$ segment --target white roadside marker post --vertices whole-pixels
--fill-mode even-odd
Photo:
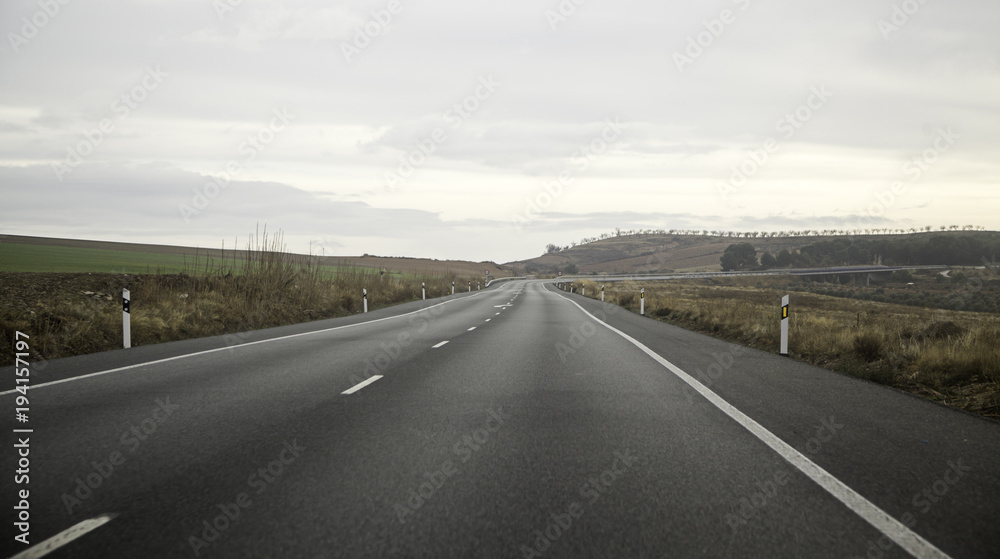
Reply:
[[[363,312],[366,313],[368,312],[368,307],[367,290],[365,287],[363,290]]]
[[[605,287],[603,284],[601,287],[601,301],[604,302],[605,292]]]
[[[583,286],[581,290],[581,295],[584,296],[585,296],[585,286]]]
[[[451,294],[454,295],[455,291],[455,283],[453,280],[451,290]]]
[[[789,296],[785,295],[782,299],[781,316],[781,328],[780,351],[780,355],[788,356],[788,332],[789,310]]]
[[[477,281],[477,290],[481,290],[480,281]]]
[[[644,316],[644,288],[641,288],[640,295],[640,314]]]
[[[130,328],[130,291],[124,288],[123,293],[123,347],[127,349],[131,347]]]
[[[468,292],[471,293],[471,281],[469,281],[468,284]]]
[[[426,300],[426,289],[425,282],[422,282],[422,300]]]

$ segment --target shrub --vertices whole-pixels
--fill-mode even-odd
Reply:
[[[674,311],[667,307],[661,307],[657,308],[651,310],[649,314],[650,314],[654,317],[664,317],[669,315]]]
[[[965,329],[952,321],[939,321],[933,323],[925,329],[924,333],[926,337],[937,340],[958,337],[964,333]]]
[[[866,362],[872,362],[878,360],[881,356],[883,348],[883,344],[881,338],[871,332],[855,335],[853,342],[854,353]]]
[[[910,271],[906,270],[897,270],[892,273],[892,281],[901,283],[905,283],[914,282],[914,276]]]

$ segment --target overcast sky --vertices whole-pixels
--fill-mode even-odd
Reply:
[[[260,223],[284,231],[290,250],[342,255],[371,254],[506,261],[537,256],[548,242],[562,245],[617,228],[761,230],[978,225],[1000,230],[1000,4],[995,0],[843,0],[836,2],[777,0],[654,1],[646,0],[365,1],[139,0],[134,1],[4,0],[0,8],[0,185],[2,233],[217,247],[245,237]]]

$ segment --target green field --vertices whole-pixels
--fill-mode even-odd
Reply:
[[[185,257],[180,255],[137,252],[28,244],[1,243],[0,248],[0,271],[15,272],[87,272],[110,273],[179,273],[193,268],[193,259],[189,258],[185,267]]]
[[[11,243],[0,243],[0,272],[73,273],[81,272],[135,274],[170,274],[185,273],[189,275],[201,275],[218,269],[222,263],[219,257],[205,255],[197,256],[133,251]],[[358,266],[343,266],[319,265],[320,274],[331,276],[341,271],[352,270]],[[243,265],[242,256],[234,262],[228,252],[224,266],[239,275]],[[405,279],[418,279],[426,276],[415,272],[389,271],[389,276]]]

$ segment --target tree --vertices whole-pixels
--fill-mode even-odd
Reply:
[[[772,254],[768,252],[764,252],[760,259],[761,266],[765,268],[771,268],[777,266],[777,260]]]
[[[574,275],[579,273],[578,267],[575,263],[571,263],[563,267],[563,271],[567,274]]]
[[[723,270],[739,270],[756,267],[759,265],[756,254],[756,250],[751,243],[741,243],[728,246],[725,250],[720,260]]]
[[[549,254],[561,251],[560,247],[559,247],[551,243],[546,246],[546,253]]]
[[[782,267],[787,267],[793,265],[793,258],[791,253],[787,249],[783,249],[777,254],[776,261],[777,266]]]

